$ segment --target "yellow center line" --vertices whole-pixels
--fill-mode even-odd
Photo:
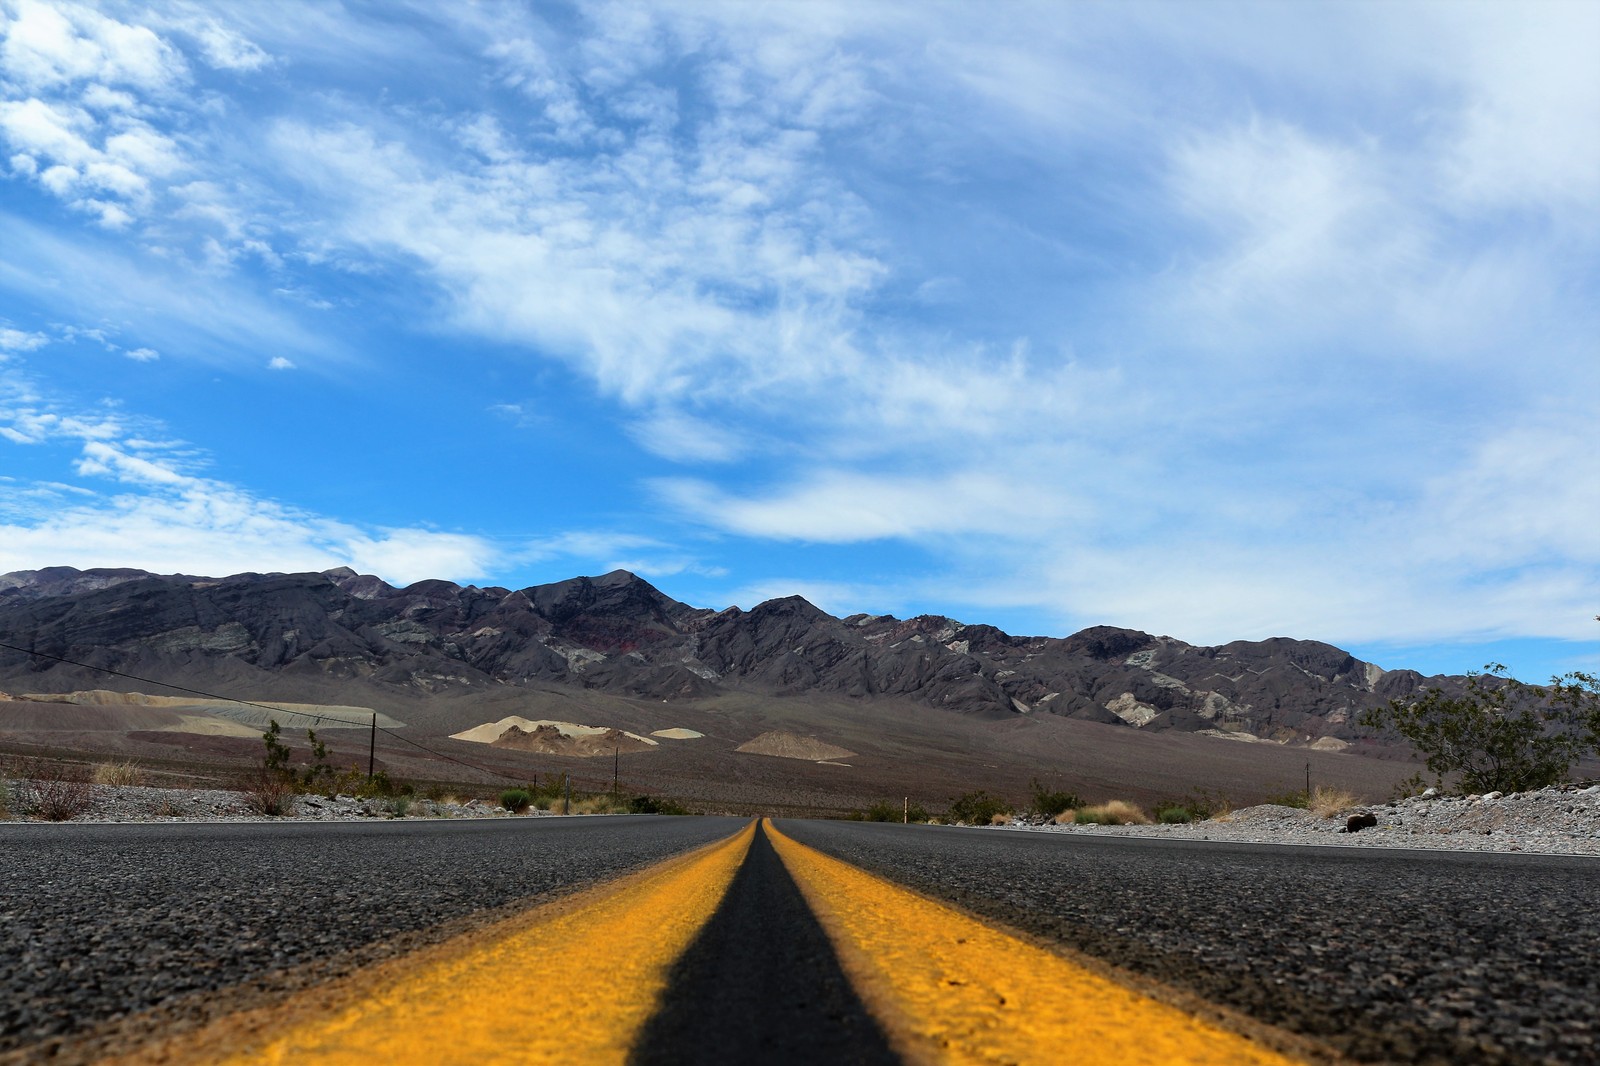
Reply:
[[[1296,1061],[1129,988],[945,906],[789,839],[766,821],[764,830],[835,946],[841,965],[903,1059],[917,1063],[955,1063],[1188,1064],[1288,1064]]]
[[[524,914],[295,996],[277,1007],[231,1015],[169,1043],[148,1046],[123,1061],[177,1063],[376,1063],[481,1064],[502,1062],[623,1063],[639,1031],[658,1005],[670,968],[720,904],[754,837],[755,821],[729,839],[567,899],[539,906]]]

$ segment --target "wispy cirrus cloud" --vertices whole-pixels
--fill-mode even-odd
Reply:
[[[1210,641],[1291,631],[1343,640],[1515,632],[1573,639],[1592,614],[1597,467],[1594,266],[1600,246],[1592,205],[1600,194],[1600,80],[1585,47],[1600,31],[1594,6],[1547,4],[1527,12],[1453,5],[1009,5],[1005,20],[973,7],[854,3],[393,7],[380,12],[311,3],[287,19],[251,8],[7,3],[0,117],[11,181],[109,228],[93,240],[0,216],[0,285],[70,321],[110,324],[130,351],[161,352],[160,370],[199,358],[310,365],[348,353],[320,327],[384,306],[430,341],[426,355],[372,347],[371,366],[398,372],[438,358],[505,378],[476,402],[549,456],[557,411],[586,411],[582,455],[612,431],[632,449],[604,487],[633,507],[616,525],[651,530],[640,543],[528,550],[524,558],[706,568],[678,545],[693,536],[814,587],[872,588],[894,602],[1024,606],[1059,627],[1111,620]],[[767,547],[905,545],[939,573],[861,582],[765,560]],[[84,451],[85,475],[171,496],[128,463]],[[555,364],[582,386],[536,399],[527,379]],[[41,321],[14,321],[21,338],[46,336]],[[771,586],[732,572],[723,589]]]

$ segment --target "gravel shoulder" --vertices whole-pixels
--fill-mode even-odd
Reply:
[[[1562,785],[1533,792],[1460,797],[1420,796],[1393,803],[1358,806],[1328,818],[1306,810],[1269,804],[1235,810],[1203,822],[1171,825],[1117,826],[1015,822],[995,829],[1046,833],[1256,843],[1299,844],[1541,854],[1600,855],[1600,785]],[[1348,816],[1371,813],[1377,824],[1354,833],[1347,831]]]
[[[142,823],[347,821],[404,817],[410,819],[494,818],[548,816],[548,812],[531,809],[525,815],[515,815],[503,808],[478,799],[410,799],[401,815],[392,800],[339,795],[331,798],[315,794],[298,796],[291,814],[270,817],[253,812],[238,790],[96,785],[89,786],[88,810],[66,821],[77,823]],[[11,779],[5,782],[16,806],[17,798],[27,794],[27,784]],[[33,821],[13,809],[11,821]]]

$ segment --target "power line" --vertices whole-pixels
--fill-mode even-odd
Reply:
[[[279,714],[291,714],[346,726],[356,725],[344,719],[253,702],[145,677],[114,669],[85,663],[55,655],[0,642],[0,648],[134,681],[163,687],[208,699],[231,703]],[[375,731],[452,763],[510,781],[519,781],[517,777],[496,770],[470,763],[422,744],[385,727],[375,727]]]

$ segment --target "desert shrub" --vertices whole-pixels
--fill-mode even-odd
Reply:
[[[948,821],[970,825],[983,825],[992,824],[995,815],[1009,815],[1012,809],[1005,801],[982,790],[965,793],[953,800],[947,815]]]
[[[545,810],[556,811],[564,809],[569,788],[569,778],[565,772],[558,774],[548,774],[542,783],[537,779],[522,787],[531,795],[533,805]]]
[[[242,781],[240,790],[245,804],[254,813],[273,817],[289,815],[294,812],[299,790],[292,776],[280,770],[264,765],[251,768]]]
[[[23,762],[19,772],[14,801],[18,811],[48,821],[65,821],[86,814],[92,806],[93,793],[90,773],[82,766],[40,759],[30,759]]]
[[[93,770],[93,780],[95,784],[115,787],[140,786],[144,784],[144,776],[142,770],[134,763],[130,761],[98,764]]]
[[[929,813],[919,804],[908,804],[904,801],[898,805],[890,801],[878,801],[865,810],[854,811],[848,816],[849,820],[889,823],[900,823],[904,821],[915,823],[922,823],[929,820]]]
[[[1232,800],[1222,793],[1201,788],[1192,790],[1182,803],[1194,820],[1206,820],[1230,813],[1234,807]]]
[[[300,781],[305,791],[318,791],[318,783],[331,784],[337,776],[335,770],[328,762],[328,754],[325,742],[319,740],[314,730],[308,728],[307,735],[311,750],[312,759],[311,764],[300,771]],[[328,795],[334,794],[329,790]]]
[[[1085,805],[1083,800],[1073,792],[1051,790],[1035,778],[1031,784],[1032,791],[1031,812],[1047,818],[1054,818],[1065,811],[1078,809]]]
[[[1392,790],[1390,798],[1393,802],[1419,796],[1431,787],[1443,792],[1443,783],[1437,777],[1431,785],[1419,771],[1397,783]]]
[[[8,784],[4,778],[0,778],[0,820],[9,820],[11,817],[11,807],[10,792]]]
[[[616,814],[631,813],[631,801],[620,796],[606,792],[576,795],[572,799],[570,813],[579,814]]]
[[[1322,818],[1330,818],[1357,805],[1358,798],[1350,791],[1317,786],[1309,797],[1308,809]]]
[[[639,814],[686,815],[690,813],[687,808],[669,799],[641,795],[634,797],[629,801],[628,808],[629,813]]]
[[[1207,820],[1224,814],[1232,809],[1232,804],[1225,796],[1202,789],[1196,789],[1183,798],[1163,798],[1154,805],[1158,821],[1168,824],[1180,824]]]
[[[1552,678],[1549,687],[1528,685],[1508,676],[1503,665],[1491,662],[1480,677],[1467,679],[1463,693],[1453,696],[1433,687],[1421,696],[1391,699],[1387,706],[1363,711],[1357,721],[1370,729],[1404,738],[1425,758],[1426,769],[1440,776],[1459,774],[1459,786],[1467,793],[1531,791],[1565,781],[1573,765],[1588,751],[1600,753],[1600,678],[1579,672]]]
[[[1141,825],[1150,823],[1150,818],[1142,809],[1128,801],[1112,800],[1102,804],[1082,808],[1075,811],[1074,820],[1079,824],[1123,825]]]
[[[260,815],[276,817],[293,813],[297,796],[300,792],[299,781],[290,766],[292,752],[281,740],[281,728],[276,719],[270,719],[268,728],[262,735],[264,748],[261,761],[246,774],[240,785],[243,800],[248,809]]]
[[[1311,794],[1302,789],[1268,796],[1263,803],[1298,809],[1309,809],[1311,801]]]
[[[399,818],[405,818],[410,811],[414,798],[408,794],[400,794],[387,799],[386,808],[390,817]]]
[[[520,788],[513,788],[502,791],[499,798],[501,806],[508,810],[519,814],[527,811],[532,804],[533,798],[527,790]]]

